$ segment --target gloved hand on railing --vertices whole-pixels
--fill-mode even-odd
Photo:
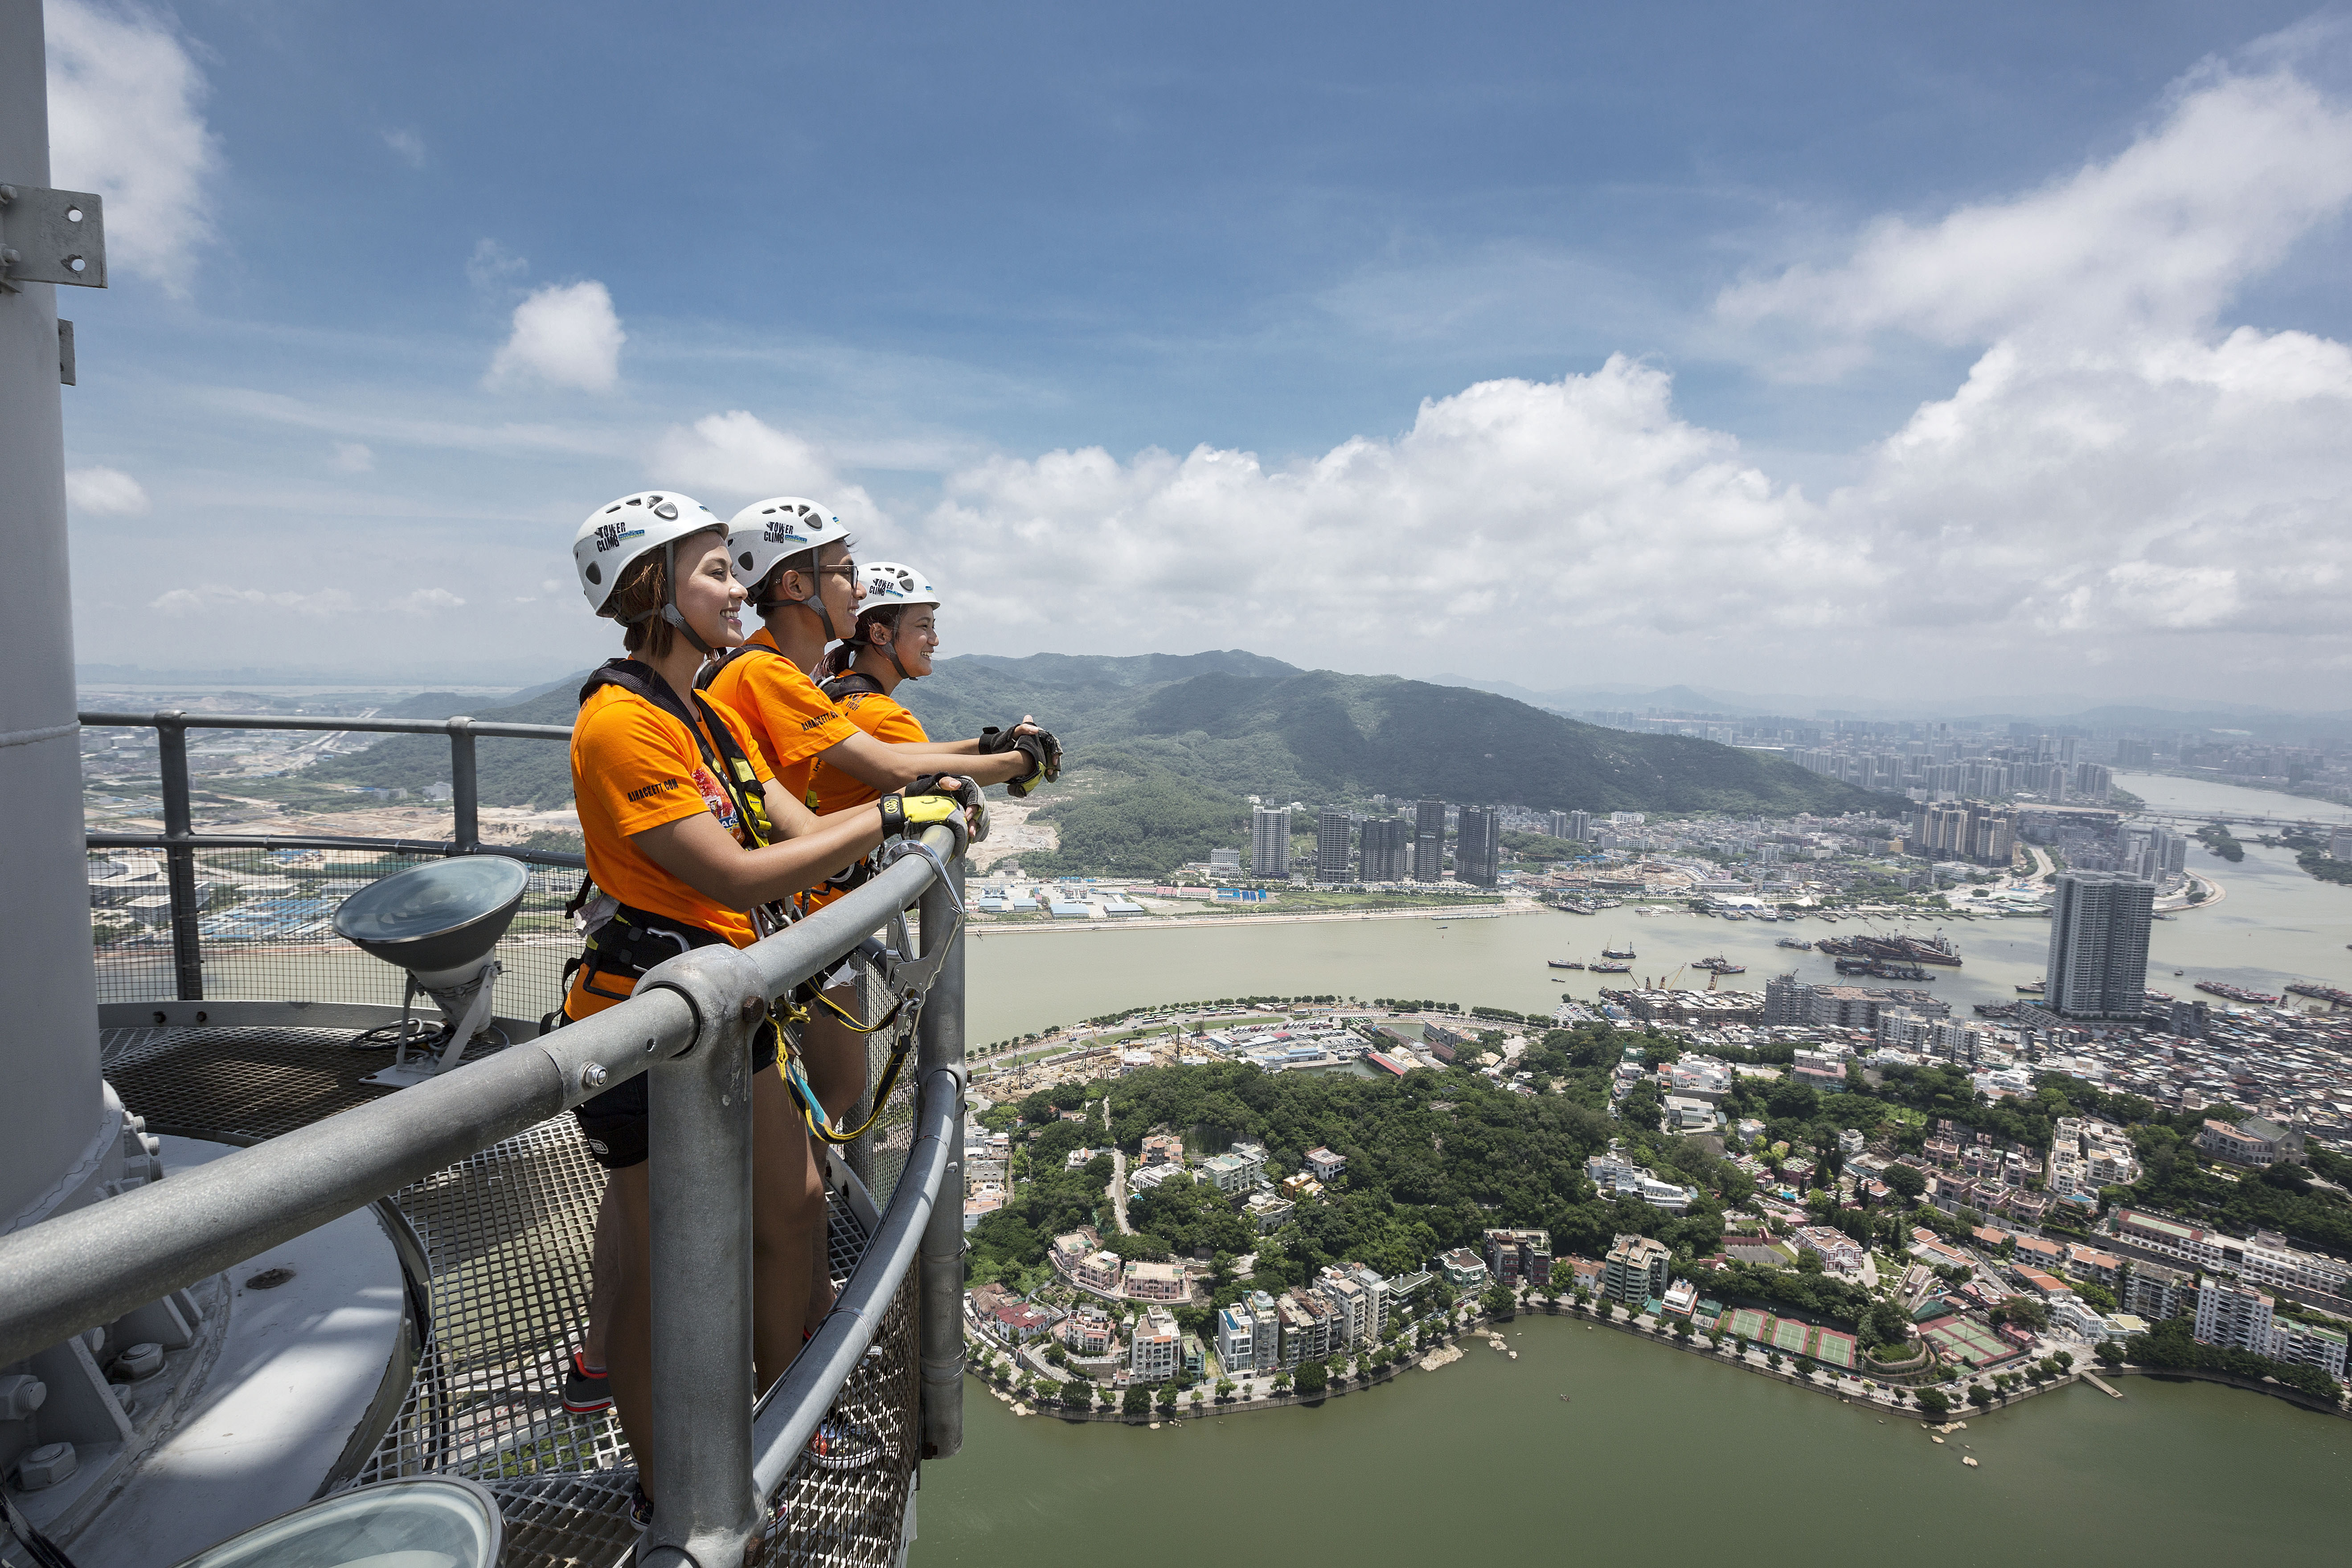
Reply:
[[[960,829],[958,852],[970,844],[984,838],[989,827],[984,796],[977,784],[970,780],[947,773],[919,777],[902,793],[882,796],[880,803],[885,840],[919,836],[922,827],[940,822]]]

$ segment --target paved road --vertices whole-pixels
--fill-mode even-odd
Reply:
[[[1135,1234],[1128,1219],[1128,1191],[1126,1182],[1126,1161],[1123,1152],[1114,1144],[1111,1151],[1114,1163],[1114,1173],[1108,1190],[1113,1208],[1115,1223],[1118,1233],[1124,1235]],[[1100,1101],[1102,1124],[1107,1134],[1110,1130],[1108,1095]]]

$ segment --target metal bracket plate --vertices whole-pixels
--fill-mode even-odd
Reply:
[[[99,288],[107,287],[102,200],[98,195],[25,185],[0,184],[0,288],[11,290],[26,281]]]

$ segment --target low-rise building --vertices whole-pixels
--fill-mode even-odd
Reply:
[[[1242,1302],[1219,1310],[1216,1315],[1216,1342],[1218,1360],[1228,1376],[1255,1369],[1255,1323],[1253,1316]]]
[[[1306,1170],[1318,1180],[1328,1184],[1346,1170],[1347,1159],[1325,1147],[1318,1147],[1307,1152],[1303,1162]]]
[[[1137,1382],[1160,1383],[1174,1375],[1180,1363],[1181,1338],[1172,1314],[1162,1308],[1154,1307],[1136,1322],[1130,1335],[1129,1374]]]
[[[1202,1170],[1217,1190],[1229,1194],[1252,1191],[1263,1182],[1263,1163],[1250,1162],[1229,1152],[1212,1157],[1203,1163]]]
[[[1801,1250],[1811,1252],[1821,1258],[1825,1270],[1842,1276],[1859,1276],[1863,1269],[1864,1253],[1860,1245],[1842,1231],[1824,1226],[1809,1226],[1797,1228],[1790,1238]]]
[[[1116,1254],[1104,1249],[1088,1255],[1077,1262],[1071,1271],[1072,1281],[1080,1288],[1108,1296],[1120,1295],[1120,1279],[1124,1261]]]
[[[1063,1320],[1057,1330],[1060,1340],[1072,1353],[1082,1358],[1099,1358],[1108,1355],[1114,1334],[1113,1323],[1108,1313],[1097,1307],[1080,1306]]]
[[[1552,1258],[1549,1233],[1540,1229],[1490,1229],[1484,1232],[1485,1260],[1487,1270],[1499,1283],[1513,1289],[1532,1287],[1549,1280]]]
[[[1270,1233],[1286,1222],[1297,1207],[1294,1202],[1267,1191],[1258,1191],[1251,1194],[1242,1207],[1243,1215],[1253,1222],[1260,1233]]]
[[[1184,1162],[1184,1144],[1181,1137],[1171,1134],[1146,1135],[1141,1142],[1140,1155],[1142,1166],[1182,1165]]]
[[[1640,1308],[1650,1298],[1662,1296],[1667,1286],[1672,1252],[1662,1241],[1636,1235],[1620,1234],[1603,1259],[1602,1294],[1611,1300]]]
[[[1317,1291],[1304,1289],[1283,1294],[1276,1302],[1280,1327],[1280,1363],[1285,1368],[1294,1368],[1307,1360],[1320,1360],[1329,1355],[1339,1344],[1336,1337],[1338,1315],[1328,1301]]]
[[[2124,1261],[2116,1256],[2078,1244],[2071,1244],[2065,1249],[2065,1269],[2074,1278],[2096,1284],[2113,1292],[2119,1289],[2124,1270]]]
[[[1441,1255],[1433,1260],[1433,1268],[1456,1291],[1484,1289],[1488,1280],[1487,1271],[1477,1255],[1465,1248],[1457,1248]]]
[[[1133,1300],[1157,1301],[1185,1301],[1189,1296],[1189,1284],[1183,1265],[1171,1262],[1157,1262],[1139,1259],[1126,1263],[1123,1272],[1123,1294]]]
[[[2235,1163],[2261,1168],[2281,1161],[2297,1162],[2303,1157],[2304,1139],[2301,1133],[2258,1117],[2250,1116],[2236,1123],[2219,1119],[2208,1119],[2202,1123],[2196,1142],[2201,1151]]]

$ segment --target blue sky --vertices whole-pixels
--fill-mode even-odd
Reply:
[[[1406,673],[1469,668],[1538,688],[1624,680],[1937,697],[2043,686],[2342,705],[2345,442],[2347,34],[2339,13],[2287,5],[1451,7],[899,8],[187,5],[168,12],[52,0],[57,180],[108,192],[117,286],[60,303],[79,322],[83,384],[68,393],[82,659],[171,667],[226,663],[493,680],[575,668],[607,641],[563,578],[570,527],[608,496],[652,483],[686,489],[722,510],[780,490],[816,495],[853,518],[869,555],[910,559],[950,584],[949,651],[1137,651],[1241,645],[1310,665]]]

